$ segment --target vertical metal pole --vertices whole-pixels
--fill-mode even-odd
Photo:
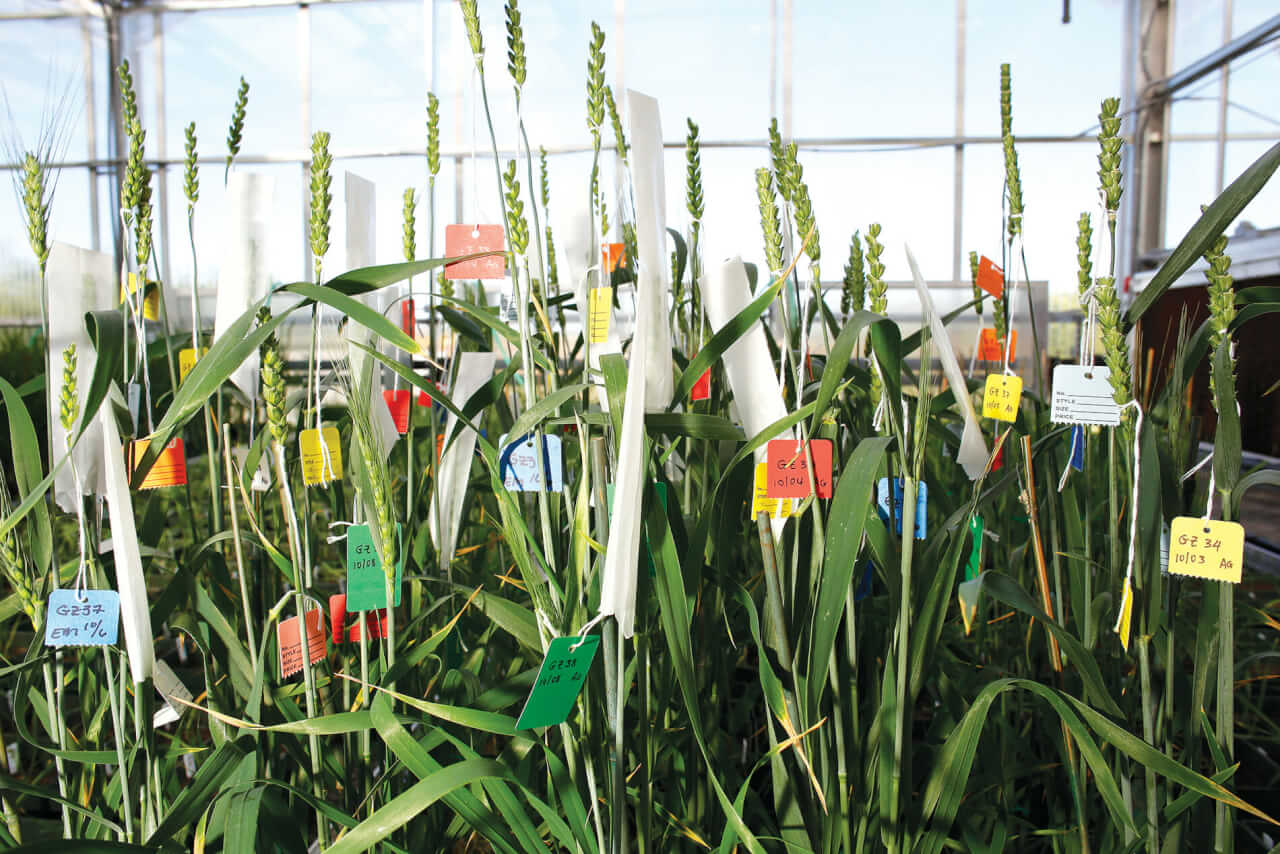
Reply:
[[[309,6],[304,3],[299,5],[297,34],[299,59],[300,113],[303,151],[308,152],[301,166],[302,175],[301,216],[303,238],[302,255],[303,281],[311,281],[314,274],[311,262],[309,221],[310,145],[312,130],[311,107],[311,36]]]
[[[154,123],[156,131],[157,157],[161,164],[157,169],[158,204],[156,205],[159,221],[160,238],[159,245],[163,247],[163,252],[154,253],[159,262],[161,278],[164,288],[161,294],[173,293],[170,260],[170,251],[167,182],[168,167],[163,165],[167,157],[166,143],[167,129],[167,117],[164,64],[165,60],[162,12],[157,11],[152,13],[154,67],[155,81],[153,89],[156,103],[156,113]],[[179,317],[190,317],[190,311],[183,313],[179,312]]]
[[[1150,101],[1141,109],[1138,119],[1134,144],[1137,149],[1137,161],[1133,183],[1137,184],[1137,234],[1132,251],[1136,254],[1161,246],[1164,240],[1165,206],[1164,186],[1167,174],[1169,109],[1168,96],[1161,96]],[[1166,0],[1140,0],[1140,15],[1136,48],[1140,54],[1137,63],[1137,94],[1144,100],[1149,98],[1154,86],[1168,76],[1170,45],[1170,3]]]
[[[470,55],[462,43],[462,27],[458,18],[458,4],[450,3],[450,20],[448,29],[451,34],[450,53],[450,64],[457,76],[455,88],[455,142],[458,146],[459,153],[454,158],[455,176],[454,223],[464,222],[464,190],[465,184],[463,175],[465,158],[461,152],[463,140],[467,137],[464,119],[465,82],[472,71],[468,61]],[[476,165],[473,161],[470,168],[475,169]]]
[[[1230,63],[1225,61],[1220,68],[1220,75],[1216,149],[1215,196],[1222,193],[1225,181],[1225,154],[1227,131],[1227,110],[1228,106]],[[1232,37],[1234,0],[1224,0],[1223,9],[1223,45],[1229,43]]]
[[[93,52],[91,26],[91,19],[87,16],[80,19],[82,42],[82,60],[85,90],[87,149],[86,156],[91,165],[88,168],[89,181],[88,192],[89,211],[91,232],[90,245],[95,252],[101,250],[99,197],[97,182],[99,169],[92,163],[98,159],[97,144],[97,118],[95,98],[95,77],[93,63]]]
[[[967,7],[966,0],[957,0],[956,6],[955,133],[958,140],[965,136],[965,119],[964,108],[966,84],[966,25]],[[959,142],[955,145],[954,156],[953,246],[952,281],[959,284],[962,280],[964,175],[964,144]]]
[[[779,0],[770,0],[770,38],[769,71],[769,115],[771,119],[777,116],[778,84],[778,10],[777,5]]]
[[[1122,147],[1122,173],[1128,186],[1121,197],[1116,252],[1116,272],[1121,281],[1132,272],[1136,258],[1137,217],[1135,209],[1137,194],[1133,191],[1136,157],[1136,129],[1138,125],[1138,114],[1134,109],[1138,103],[1138,41],[1140,31],[1141,0],[1127,0],[1124,15],[1121,107],[1122,127],[1121,132],[1128,143]]]
[[[122,225],[117,214],[119,204],[121,183],[124,169],[124,154],[125,148],[120,107],[120,89],[116,68],[123,53],[123,48],[120,30],[120,14],[109,5],[104,5],[104,18],[107,40],[108,106],[111,126],[108,135],[108,156],[113,164],[110,174],[111,198],[108,205],[113,239],[114,269],[119,270],[123,261],[125,236],[122,232]]]

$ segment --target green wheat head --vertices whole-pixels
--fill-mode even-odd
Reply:
[[[604,92],[606,105],[609,117],[614,133],[617,153],[625,166],[629,162],[628,158],[629,148],[616,104],[612,87],[605,85]]]
[[[686,158],[686,197],[687,209],[693,222],[693,231],[697,231],[705,212],[700,157],[699,126],[691,119],[687,119]]]
[[[850,313],[864,310],[866,299],[866,275],[860,234],[856,230],[851,237],[848,263],[844,266],[844,274],[841,307],[842,317],[847,320]]]
[[[778,189],[785,202],[790,203],[792,200],[790,190],[791,186],[788,174],[789,161],[779,131],[776,117],[771,120],[768,131],[770,155]]]
[[[440,170],[440,144],[439,121],[439,100],[435,94],[429,92],[427,107],[427,159],[430,178],[433,182]]]
[[[809,257],[811,270],[815,281],[819,280],[820,239],[807,185],[803,179],[803,168],[798,159],[797,145],[790,142],[786,147],[787,180],[790,186],[790,193],[788,197],[792,201],[795,211],[795,221],[799,239],[808,242],[803,245],[804,254]]]
[[[313,136],[310,187],[310,244],[314,260],[317,282],[321,281],[321,271],[322,259],[329,249],[330,221],[332,204],[331,185],[331,171],[332,159],[328,149],[330,133],[318,130]]]
[[[284,364],[277,338],[273,331],[263,342],[260,348],[263,397],[266,406],[268,427],[271,437],[277,446],[284,447],[287,438],[286,403],[286,385],[284,375]],[[259,312],[257,319],[260,326],[270,321],[271,317],[270,309],[264,306]]]
[[[1100,187],[1108,217],[1109,228],[1114,229],[1117,212],[1122,193],[1122,177],[1120,169],[1122,147],[1124,141],[1120,135],[1119,98],[1108,98],[1102,101],[1101,110],[1098,116],[1101,128],[1098,136],[1100,151],[1098,155]]]
[[[63,350],[64,369],[60,394],[60,408],[59,417],[70,448],[75,424],[79,414],[79,404],[77,390],[77,378],[76,374],[77,362],[76,345],[72,344]]]
[[[604,120],[605,100],[604,64],[605,62],[604,47],[605,36],[603,31],[594,20],[591,24],[591,40],[589,44],[588,73],[587,123],[593,139],[594,150],[598,152],[601,144],[601,126]]]
[[[865,238],[866,248],[868,291],[871,312],[884,315],[887,309],[887,284],[884,278],[885,268],[881,260],[885,245],[878,240],[881,233],[880,223],[872,223]],[[883,395],[883,387],[878,371],[872,371],[870,385],[870,401],[873,406],[878,406]]]
[[[233,113],[226,140],[228,151],[224,173],[228,173],[234,159],[241,149],[247,106],[247,100],[250,87],[245,78],[241,76],[234,106]]]
[[[511,159],[503,173],[504,194],[506,202],[508,232],[512,250],[517,256],[526,253],[529,241],[529,229],[524,214],[524,204],[520,197],[521,186],[516,176],[517,163]]]
[[[29,152],[23,155],[21,177],[22,197],[29,244],[36,257],[42,274],[46,270],[49,254],[48,233],[51,203],[49,190],[43,165],[34,153]]]
[[[483,63],[484,49],[477,7],[477,0],[458,0],[461,8],[469,42],[477,69],[483,72]]]
[[[521,24],[521,16],[517,4],[517,0],[508,0],[505,8],[508,51],[508,70],[515,84],[516,96],[518,100],[526,79],[527,73],[527,62],[523,32]]]
[[[1203,255],[1209,266],[1205,273],[1208,280],[1208,298],[1210,318],[1210,362],[1212,367],[1214,359],[1212,354],[1216,353],[1223,340],[1230,338],[1230,327],[1236,316],[1234,281],[1230,273],[1231,259],[1226,253],[1228,238],[1223,233]],[[1211,370],[1211,388],[1216,386],[1215,379]],[[1202,213],[1206,206],[1202,206]]]
[[[403,196],[403,214],[402,245],[405,261],[412,261],[416,259],[416,196],[414,188],[410,187],[405,190]]]
[[[1105,360],[1110,370],[1110,380],[1113,390],[1113,397],[1116,403],[1123,406],[1133,399],[1131,369],[1127,342],[1123,330],[1122,311],[1114,277],[1098,277],[1095,296],[1098,301],[1098,321],[1105,350]]]
[[[758,204],[766,258],[771,276],[777,276],[783,269],[783,244],[780,220],[774,185],[774,174],[767,168],[758,168],[755,173],[756,177]]]
[[[199,180],[197,158],[197,139],[194,121],[184,129],[184,153],[184,194],[187,200],[189,213],[192,211],[199,197]]]
[[[1090,213],[1082,212],[1077,223],[1078,229],[1077,244],[1078,280],[1078,290],[1082,306],[1085,306],[1085,296],[1092,284],[1092,227]]]

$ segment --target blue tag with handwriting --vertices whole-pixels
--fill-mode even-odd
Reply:
[[[927,534],[927,502],[928,492],[927,483],[921,481],[916,483],[917,489],[914,528],[915,539],[924,539]],[[895,532],[900,536],[902,532],[903,498],[903,484],[901,478],[894,478],[893,492]],[[887,521],[890,515],[889,506],[889,478],[882,478],[877,483],[876,492],[877,506],[881,518]]]
[[[45,644],[49,646],[98,646],[115,644],[118,637],[120,606],[119,594],[112,590],[86,590],[61,589],[50,592],[45,628]]]

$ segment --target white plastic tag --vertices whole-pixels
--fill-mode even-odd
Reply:
[[[1051,420],[1055,423],[1115,426],[1121,422],[1120,406],[1115,402],[1112,388],[1109,381],[1110,371],[1106,366],[1059,365],[1053,370]]]

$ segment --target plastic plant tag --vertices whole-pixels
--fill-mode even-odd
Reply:
[[[927,532],[927,522],[926,517],[928,490],[927,483],[920,481],[917,485],[917,496],[914,520],[914,539],[925,539]],[[893,484],[893,515],[896,533],[901,537],[902,531],[903,507],[903,484],[901,478],[895,478]],[[877,506],[881,519],[888,520],[890,516],[889,499],[889,478],[879,479],[876,489]]]
[[[318,431],[314,428],[301,431],[299,438],[304,485],[326,484],[342,478],[342,457],[339,433],[336,427],[326,427]]]
[[[336,645],[342,643],[344,639],[344,632],[347,613],[346,604],[346,594],[334,594],[329,597],[329,614],[332,642]]]
[[[958,603],[964,625],[966,637],[970,634],[979,602],[981,583],[980,579],[974,578],[965,581],[958,585],[957,592]]]
[[[602,266],[606,274],[612,274],[626,259],[626,248],[625,243],[607,243],[602,245]]]
[[[984,535],[984,521],[981,516],[976,515],[970,520],[969,527],[971,538],[971,549],[966,563],[965,576],[966,581],[974,579],[981,573],[982,539]]]
[[[1110,370],[1106,366],[1064,365],[1054,367],[1052,379],[1052,397],[1051,420],[1055,423],[1115,426],[1121,423],[1121,409],[1114,401],[1113,390],[1109,382]]]
[[[854,602],[861,601],[869,596],[872,590],[873,570],[873,563],[869,560],[864,560],[862,564],[863,566],[863,571],[854,593]]]
[[[411,298],[407,298],[401,304],[401,330],[411,337],[414,337],[416,328],[416,313],[415,300]]]
[[[354,612],[386,608],[386,578],[368,525],[352,525],[347,527],[346,546],[347,585],[346,610]],[[401,545],[396,551],[397,557],[393,587],[394,591],[394,606],[400,606],[404,556],[401,527],[397,522],[396,533]]]
[[[499,439],[499,445],[502,449],[499,458],[500,470],[506,490],[522,492],[535,492],[544,491],[544,485],[537,458],[533,435],[526,435],[516,442],[507,443],[507,435]],[[563,491],[563,458],[561,437],[546,434],[543,438],[543,468],[550,483],[552,493]]]
[[[605,343],[608,339],[610,325],[612,304],[612,287],[603,287],[591,288],[588,293],[589,310],[588,315],[589,343],[596,344]]]
[[[806,456],[799,440],[782,439],[768,441],[767,456],[768,472],[767,489],[770,497],[804,498],[810,495],[810,481]],[[814,491],[819,498],[829,498],[833,495],[832,472],[833,442],[826,439],[809,440],[810,452],[816,472],[816,484]]]
[[[996,448],[991,464],[991,472],[1000,471],[1003,467],[1004,461],[1004,447],[1002,443],[1000,446]]]
[[[410,389],[388,390],[381,392],[390,412],[398,434],[407,434],[410,414],[410,406],[412,402],[412,395]]]
[[[282,621],[278,624],[277,631],[278,651],[281,670],[281,678],[287,678],[301,671],[303,666],[303,650],[300,639],[299,620],[296,616]],[[309,663],[314,664],[324,657],[326,650],[323,610],[319,607],[305,613]]]
[[[1171,523],[1168,562],[1169,571],[1172,575],[1191,576],[1211,580],[1237,583],[1241,582],[1245,533],[1243,526],[1238,523],[1225,521],[1210,521],[1194,517],[1176,517]]]
[[[788,519],[793,513],[793,502],[789,499],[771,497],[768,493],[768,466],[766,462],[756,463],[751,514],[753,519],[761,512],[765,512],[769,517]]]
[[[1003,293],[1004,270],[986,256],[982,256],[980,260],[977,281],[979,287],[997,299],[1001,297]]]
[[[987,378],[985,386],[982,417],[1009,422],[1016,421],[1022,389],[1022,379],[1018,376],[1002,374],[991,374]]]
[[[485,252],[497,252],[492,255],[446,265],[444,269],[446,279],[501,279],[505,277],[504,229],[501,225],[477,225],[456,224],[445,227],[445,257],[458,257]]]
[[[1078,471],[1084,471],[1084,455],[1085,435],[1083,426],[1076,424],[1072,429],[1071,438],[1071,457],[1070,464],[1072,468]]]
[[[1003,362],[1005,354],[1005,342],[996,336],[996,330],[989,328],[983,328],[980,333],[978,359],[983,361],[998,362]],[[1017,347],[1017,333],[1014,329],[1010,334],[1011,345],[1009,355],[1010,365],[1014,363]]]
[[[1124,583],[1119,613],[1114,630],[1119,636],[1123,649],[1127,652],[1129,648],[1133,607],[1133,592],[1130,580],[1126,578]]]
[[[385,638],[388,632],[388,618],[386,609],[379,609],[371,611],[364,612],[363,627],[369,631],[369,639],[373,640]],[[358,643],[361,639],[363,629],[361,621],[349,628],[346,640],[350,643]]]
[[[185,448],[182,438],[173,438],[158,456],[143,481],[138,488],[144,490],[183,485],[187,483]],[[141,439],[131,442],[128,451],[128,467],[131,477],[139,461],[141,461],[150,443],[150,439]]]
[[[50,592],[45,628],[45,646],[98,646],[115,644],[118,637],[120,605],[120,596],[115,590],[88,590],[61,589]]]
[[[185,381],[187,377],[196,364],[197,358],[194,348],[189,348],[180,349],[179,356],[179,379],[180,383]],[[200,356],[207,354],[209,348],[206,346],[200,348]]]
[[[159,317],[159,287],[157,283],[149,283],[145,286],[145,294],[143,302],[143,319],[149,321],[157,321]],[[130,272],[127,277],[127,286],[122,284],[119,303],[124,304],[127,297],[136,294],[138,286],[138,277],[136,273]]]
[[[1169,574],[1170,550],[1170,526],[1166,523],[1162,523],[1162,527],[1160,543],[1160,564],[1161,572],[1164,576]]]
[[[552,640],[536,677],[534,686],[519,716],[516,726],[517,731],[558,725],[567,719],[582,688],[600,642],[598,634],[584,637],[561,637]]]
[[[153,729],[178,721],[187,708],[184,704],[192,701],[192,695],[185,685],[163,659],[157,659],[154,666],[153,684],[157,692],[165,699],[165,704],[153,715]],[[184,702],[173,702],[174,698]]]
[[[708,368],[698,379],[691,388],[690,396],[692,401],[706,400],[710,398],[710,378],[711,380],[710,368]]]

